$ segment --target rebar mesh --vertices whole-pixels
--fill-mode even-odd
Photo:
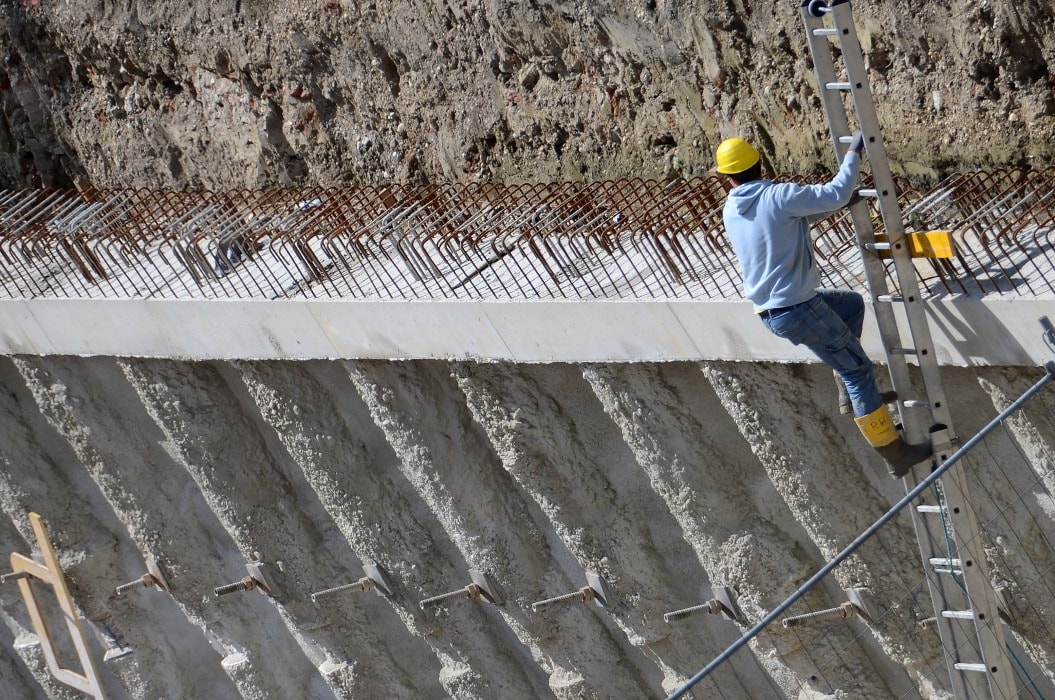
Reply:
[[[683,181],[640,180],[512,185],[489,184],[321,188],[212,192],[134,190],[0,190],[0,284],[6,297],[141,298],[284,298],[295,297],[411,299],[628,298],[738,298],[741,278],[720,217],[726,188],[717,176]],[[916,261],[919,280],[924,293],[1033,294],[1055,291],[1053,169],[963,173],[951,176],[926,193],[899,182],[907,230],[952,230],[958,252],[953,259]],[[848,214],[841,211],[816,226],[815,251],[828,286],[864,287],[860,254]]]

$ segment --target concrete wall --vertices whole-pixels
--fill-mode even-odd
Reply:
[[[108,697],[311,698],[505,698],[658,697],[691,676],[883,512],[902,493],[846,416],[838,415],[831,373],[818,364],[749,362],[525,363],[422,360],[212,361],[19,356],[0,359],[0,551],[33,552],[25,513],[39,511],[49,525],[98,659],[110,647],[131,648],[133,654],[100,666]],[[796,614],[838,605],[849,588],[865,588],[874,604],[874,624],[836,619],[801,628],[769,630],[699,687],[696,697],[942,697],[944,661],[933,632],[919,630],[917,621],[933,614],[907,513],[793,609]],[[1051,582],[1055,470],[1055,395],[1048,389],[985,442],[968,464],[994,570],[1016,624],[1006,632],[1039,689],[1050,694],[1055,676]],[[1039,367],[949,367],[944,372],[958,432],[968,437],[1044,373]],[[7,587],[0,589],[0,628],[9,650],[0,669],[0,696],[73,698],[48,677],[21,600]],[[601,572],[617,596],[612,610],[586,604],[534,613],[530,603],[586,586],[586,571]],[[745,623],[705,615],[668,625],[661,613],[702,603],[716,586],[736,586]],[[470,568],[487,571],[502,590],[503,606],[472,599],[421,612],[418,600],[468,585]],[[311,605],[310,593],[361,578],[366,559],[379,562],[395,590],[391,598],[349,591]],[[239,580],[252,560],[264,561],[279,585],[274,599],[252,590],[215,598],[213,587]],[[173,590],[143,589],[116,598],[113,587],[143,575],[147,556],[159,560]]]
[[[455,358],[526,363],[703,360],[812,362],[812,355],[765,332],[745,301],[490,301],[140,300],[0,299],[0,354],[107,356],[201,359],[436,359]],[[995,298],[984,299],[954,298],[927,301],[933,337],[940,362],[949,365],[1039,365],[1051,358],[1036,320],[1043,315],[1055,316],[1055,301],[1049,298]],[[866,319],[865,348],[875,360],[885,358],[872,318]]]
[[[901,493],[848,417],[837,414],[831,373],[802,350],[765,333],[746,302],[628,301],[415,302],[92,300],[0,300],[0,550],[32,553],[27,512],[40,512],[50,527],[110,698],[527,698],[654,697],[673,691],[876,519]],[[787,630],[775,625],[702,684],[696,697],[947,697],[949,685],[938,637],[917,624],[933,614],[910,520],[905,513],[792,609],[794,615],[838,605],[853,588],[869,600],[872,623],[829,621]],[[1005,630],[1034,685],[1055,691],[1055,593],[1046,574],[1055,564],[1053,395],[1049,389],[966,462],[998,587],[1013,625]],[[1051,355],[1036,318],[1052,311],[1050,299],[936,300],[927,307],[959,436],[969,437],[1041,376]],[[77,695],[50,677],[21,599],[9,588],[0,600],[6,647],[0,695],[59,698]],[[610,610],[583,604],[536,613],[530,603],[584,587],[588,571],[602,574],[615,594]],[[489,573],[504,604],[465,600],[423,612],[416,602],[469,584],[471,569]],[[743,618],[697,617],[670,625],[662,613],[701,603],[724,586],[735,587]],[[311,593],[360,579],[369,560],[379,562],[395,593],[390,599],[351,591],[312,604]],[[256,560],[264,563],[276,595],[248,591],[217,598],[212,589],[241,579]],[[143,575],[148,557],[158,560],[173,587],[114,596],[113,587]],[[883,357],[870,318],[864,344],[878,361]],[[133,652],[105,664],[103,653],[117,649]]]

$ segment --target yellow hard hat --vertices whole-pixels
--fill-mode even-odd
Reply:
[[[744,172],[759,162],[760,158],[759,154],[755,148],[739,137],[727,139],[721,143],[716,152],[717,172],[724,174],[736,174]]]

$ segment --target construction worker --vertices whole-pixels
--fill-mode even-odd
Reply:
[[[859,131],[852,138],[838,173],[828,183],[805,186],[762,179],[760,153],[742,138],[725,139],[716,151],[717,171],[727,176],[732,187],[722,212],[726,230],[742,269],[745,295],[752,303],[763,324],[775,335],[805,346],[832,368],[845,386],[858,427],[868,442],[882,454],[894,479],[902,477],[932,453],[929,445],[910,445],[901,439],[886,405],[896,394],[880,394],[873,365],[860,344],[864,315],[863,296],[850,290],[823,289],[813,253],[809,231],[811,224],[850,204],[857,184],[864,141]]]

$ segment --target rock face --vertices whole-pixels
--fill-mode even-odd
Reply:
[[[683,176],[709,170],[713,149],[724,136],[742,135],[758,142],[774,172],[791,173],[831,168],[830,148],[797,2],[701,2],[697,0],[456,1],[452,0],[243,0],[211,2],[72,0],[9,0],[0,6],[0,36],[5,53],[0,75],[0,185],[66,185],[79,180],[100,187],[259,187],[272,185],[486,180],[521,181]],[[913,176],[979,166],[1049,164],[1055,159],[1055,9],[1047,0],[937,1],[886,0],[860,4],[855,13],[893,168]]]
[[[570,698],[655,697],[675,689],[761,618],[900,497],[899,488],[837,407],[831,372],[820,366],[713,363],[513,365],[430,361],[188,363],[175,361],[21,357],[0,359],[0,551],[33,552],[25,513],[38,511],[48,523],[95,653],[126,648],[134,653],[99,666],[108,697],[323,698]],[[950,697],[945,663],[934,633],[917,625],[933,613],[909,515],[904,512],[787,613],[800,614],[837,606],[855,589],[869,600],[872,622],[834,618],[788,629],[775,624],[698,686],[697,697]],[[1054,396],[1050,389],[1037,395],[965,460],[995,582],[1004,592],[1008,639],[1035,687],[1048,694],[1055,679],[1051,580],[1055,462]],[[971,436],[1039,377],[1040,370],[947,368],[946,383],[960,435]],[[5,697],[73,697],[47,674],[21,598],[5,587],[0,610],[7,647],[0,689]],[[716,587],[735,587],[743,619],[704,615],[667,624],[662,613],[702,604]],[[477,598],[421,611],[418,600],[466,587],[473,569],[489,574],[503,605]],[[587,586],[587,571],[603,575],[612,595],[608,609],[578,602],[535,612],[532,603]],[[350,590],[311,602],[311,593],[362,579],[366,561],[377,561],[393,591],[390,598]],[[275,596],[249,591],[216,597],[213,588],[241,579],[253,561],[264,562]],[[156,558],[172,587],[113,595],[113,587],[142,575],[147,557]]]

